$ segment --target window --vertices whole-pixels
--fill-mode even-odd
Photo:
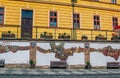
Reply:
[[[4,22],[4,8],[0,8],[0,24],[3,24]]]
[[[71,0],[71,2],[77,3],[77,0]]]
[[[100,0],[96,0],[94,1],[98,1]]]
[[[33,18],[33,11],[31,10],[22,10],[22,18]]]
[[[95,29],[99,30],[100,28],[100,17],[98,15],[94,15],[93,19],[94,17],[94,29]]]
[[[116,4],[117,2],[117,0],[111,0],[111,3]]]
[[[79,14],[75,13],[74,12],[73,18],[74,28],[80,28],[80,21]]]
[[[53,11],[50,11],[50,27],[57,27],[57,12]]]
[[[116,28],[114,27],[118,26],[118,18],[117,17],[113,17],[112,20],[113,24],[113,28]]]

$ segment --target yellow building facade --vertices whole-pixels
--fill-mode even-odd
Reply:
[[[111,39],[114,27],[115,26],[119,25],[120,19],[120,1],[118,0],[113,1],[111,0],[77,0],[73,7],[71,1],[72,0],[0,0],[0,37],[2,38],[4,33],[7,32],[8,34],[13,33],[15,36],[15,38],[22,38],[27,36],[25,35],[27,35],[34,39],[40,39],[41,36],[39,35],[51,35],[54,37],[52,38],[58,40],[56,39],[62,38],[59,36],[63,34],[71,37],[69,38],[72,39],[72,36],[74,30],[75,32],[76,38],[77,40],[81,40],[81,38],[84,34],[85,35],[87,36],[89,40],[95,40],[95,38],[97,35],[101,35],[107,38],[107,40],[110,40]],[[28,18],[25,14],[24,13],[28,14]],[[74,16],[73,18],[73,14],[74,12]],[[31,34],[28,33],[31,32]],[[74,26],[73,24],[74,21]],[[46,32],[47,34],[44,33]]]

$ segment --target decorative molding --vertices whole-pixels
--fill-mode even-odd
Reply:
[[[81,0],[84,1],[95,2],[105,4],[109,4],[116,5],[120,5],[120,4],[117,3],[113,4],[115,3],[111,3],[111,1],[107,2],[105,2],[98,0],[99,1],[95,0]]]
[[[55,10],[55,6],[53,4],[52,9],[54,12]]]
[[[16,53],[18,51],[29,50],[30,48],[30,46],[26,46],[22,47],[23,46],[18,46],[6,45],[4,46],[0,45],[0,53],[6,53],[12,51],[10,52]]]
[[[73,53],[79,53],[84,52],[82,53],[89,52],[87,53],[96,52],[101,52],[103,55],[112,57],[113,58],[116,60],[118,60],[120,56],[120,49],[114,49],[110,46],[109,46],[102,48],[98,49],[94,48],[84,48],[78,47],[66,48],[68,49],[64,48],[65,42],[62,42],[58,45],[55,44],[55,42],[51,42],[49,43],[51,48],[51,49],[46,50],[38,46],[36,46],[36,50],[37,50],[42,53],[55,53],[55,57],[61,60],[62,61],[66,61],[67,60],[69,56],[73,56]],[[16,53],[18,51],[29,50],[33,47],[29,46],[20,46],[6,45],[0,45],[0,53],[6,53],[12,51],[10,52]],[[86,56],[85,58],[87,58]]]
[[[17,1],[30,2],[39,3],[50,4],[59,5],[68,6],[72,6],[72,4],[71,3],[57,2],[50,1],[38,0],[11,0],[13,1]],[[77,4],[75,4],[75,7],[87,8],[94,9],[102,10],[113,11],[120,12],[120,9],[111,9],[111,6],[110,8],[100,7],[87,5]],[[120,5],[120,4],[112,4],[115,5]],[[110,4],[112,3],[108,3],[106,4]],[[102,1],[101,3],[103,3]]]
[[[101,49],[97,50],[100,52],[104,55],[106,56],[110,56],[114,58],[116,60],[118,60],[120,56],[120,49],[114,49],[110,46],[106,46],[108,47],[105,47]]]
[[[26,8],[29,8],[29,4],[26,4]]]

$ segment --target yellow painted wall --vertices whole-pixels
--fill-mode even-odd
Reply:
[[[33,20],[34,18],[33,25],[34,26],[40,26],[49,27],[49,11],[53,10],[57,11],[58,15],[58,27],[61,27],[72,28],[72,7],[70,6],[71,0],[41,0],[43,1],[50,2],[54,1],[53,2],[63,3],[62,2],[67,4],[67,6],[65,5],[51,4],[53,3],[49,4],[40,2],[41,3],[35,2],[24,2],[20,1],[4,0],[0,0],[0,7],[4,7],[5,9],[5,18],[4,24],[17,25],[21,25],[21,10],[24,9],[28,9],[33,10],[34,15]],[[93,15],[99,15],[100,17],[100,22],[101,30],[112,30],[112,18],[113,16],[118,17],[119,20],[120,18],[120,12],[112,11],[113,10],[119,10],[120,10],[120,6],[118,5],[107,4],[96,2],[92,2],[84,0],[78,0],[77,6],[75,6],[74,12],[80,14],[80,28],[83,29],[94,29],[93,22]],[[94,8],[96,9],[90,8],[91,6],[93,7],[97,7],[102,8],[113,9],[111,10],[109,10],[100,9]],[[39,33],[46,31],[49,31],[49,29],[45,30],[47,29],[40,30],[39,28]],[[89,8],[79,7],[82,5],[89,6]],[[89,37],[89,33],[91,32],[87,31],[85,32]],[[102,1],[109,2],[109,0],[100,0]],[[64,30],[64,31],[70,33],[71,31]],[[63,32],[63,31],[58,31],[57,33]],[[0,31],[2,31],[2,28],[0,28]],[[17,30],[15,29],[11,29],[15,31]],[[54,32],[54,30],[53,30],[49,32]],[[34,35],[33,38],[35,38],[35,34],[32,35]],[[35,28],[34,31],[32,32],[36,32]],[[79,33],[79,30],[78,33],[82,35],[82,33]],[[111,32],[109,34],[111,37]],[[118,1],[118,3],[120,3],[119,0]],[[19,33],[19,37],[20,39],[20,35]],[[120,24],[120,19],[119,22]],[[20,29],[19,32],[20,34]],[[39,34],[38,35],[39,37]]]
[[[99,0],[97,3],[101,2],[106,3],[107,3],[111,4],[111,0]],[[97,2],[93,0],[78,0],[76,1],[83,3],[81,1],[89,2],[89,1],[93,2]],[[117,4],[120,4],[120,0],[117,0]],[[70,1],[71,1],[72,0],[70,0]]]

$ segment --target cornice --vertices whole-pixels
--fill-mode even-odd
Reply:
[[[120,6],[120,4],[116,3],[114,4],[110,2],[106,2],[93,0],[80,0],[83,1],[95,2],[105,4],[116,5]]]
[[[7,24],[3,24],[5,25],[0,25],[0,27],[4,27],[2,28],[7,27],[13,27],[17,28],[21,27],[21,25],[17,25]],[[104,30],[100,29],[102,30],[89,29],[79,28],[81,29],[75,29],[77,30],[81,30],[94,31],[108,31],[113,32],[113,30]],[[48,28],[46,29],[50,28],[48,29],[54,29],[54,28],[46,26],[32,26],[35,28]],[[64,27],[57,27],[57,29],[63,29],[72,30],[72,28]]]
[[[72,4],[71,3],[57,2],[50,1],[38,0],[8,0],[11,1],[19,1],[28,2],[37,3],[50,4],[57,5],[70,6],[72,7]],[[102,10],[111,11],[120,12],[120,9],[116,8],[118,9],[113,9],[110,7],[111,8],[101,7],[93,6],[80,4],[75,4],[75,7],[87,8],[94,9]],[[92,2],[94,1],[89,0]],[[96,2],[95,0],[94,2]],[[109,2],[109,4],[110,4],[110,3]]]
[[[95,9],[102,10],[111,11],[120,12],[120,9],[114,9],[101,7],[93,6],[85,5],[81,5],[77,4],[74,6],[79,7],[86,8]]]

